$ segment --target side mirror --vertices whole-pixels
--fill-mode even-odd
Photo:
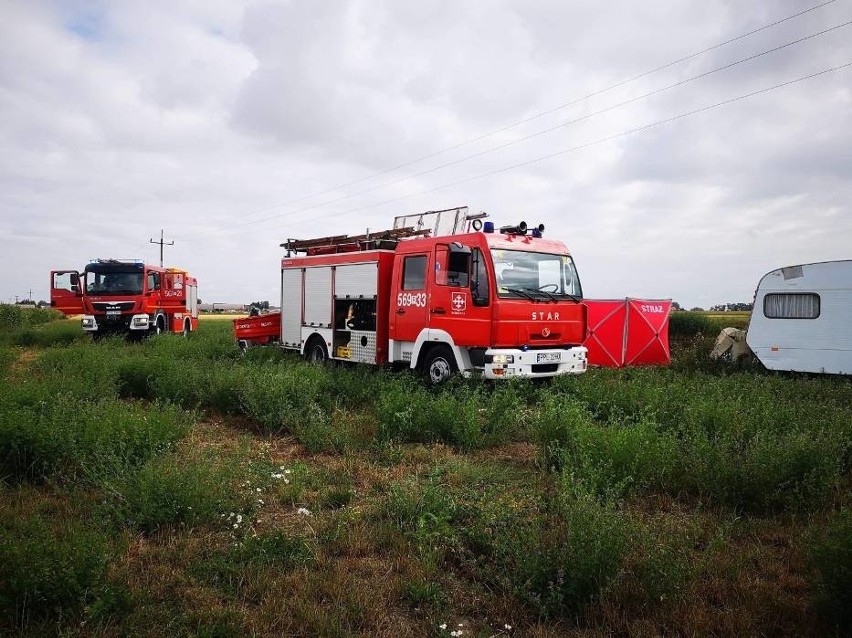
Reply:
[[[76,273],[71,273],[69,276],[70,284],[71,286],[75,286],[75,287],[79,285],[79,275]]]
[[[472,288],[472,300],[474,306],[487,306],[489,303],[489,301],[487,293],[483,295],[479,290],[480,286],[478,281],[474,281]]]

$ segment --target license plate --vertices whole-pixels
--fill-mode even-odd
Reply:
[[[107,317],[119,316],[121,315],[121,311],[107,311],[106,314]]]
[[[561,353],[557,352],[555,353],[538,353],[536,358],[537,363],[546,363],[561,362]]]

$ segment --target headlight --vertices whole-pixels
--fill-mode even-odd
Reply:
[[[486,355],[486,363],[501,364],[508,364],[514,362],[514,356],[507,354],[497,354],[493,355]]]
[[[149,317],[146,315],[138,315],[133,317],[133,327],[144,327],[148,326],[149,322]]]
[[[95,317],[88,316],[84,316],[82,319],[82,327],[84,328],[93,327],[95,323],[94,318]]]

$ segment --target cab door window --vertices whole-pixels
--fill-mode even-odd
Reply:
[[[466,248],[459,248],[459,246],[437,245],[436,250],[435,277],[435,283],[439,285],[445,285],[459,287],[467,287],[469,283],[470,259],[470,250]]]
[[[403,267],[403,273],[402,290],[425,290],[427,257],[426,255],[416,255],[414,256],[408,256],[404,258]]]
[[[74,292],[78,291],[79,274],[75,272],[58,272],[53,274],[53,288],[59,290],[65,290]]]

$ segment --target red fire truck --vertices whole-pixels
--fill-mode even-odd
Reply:
[[[309,240],[291,240],[281,245],[288,250],[281,264],[282,287],[279,344],[315,361],[334,360],[405,366],[422,371],[433,384],[444,383],[454,372],[494,379],[513,377],[546,377],[586,371],[587,362],[585,309],[577,270],[564,242],[543,238],[544,225],[530,230],[524,222],[495,230],[493,223],[464,216],[467,232],[438,235],[410,226],[359,236],[335,236]]]
[[[123,333],[132,337],[141,337],[147,334],[167,332],[188,334],[198,328],[197,281],[184,270],[147,265],[137,260],[96,259],[90,262],[81,272],[74,270],[51,271],[51,306],[67,315],[82,315],[82,329],[94,336]]]

